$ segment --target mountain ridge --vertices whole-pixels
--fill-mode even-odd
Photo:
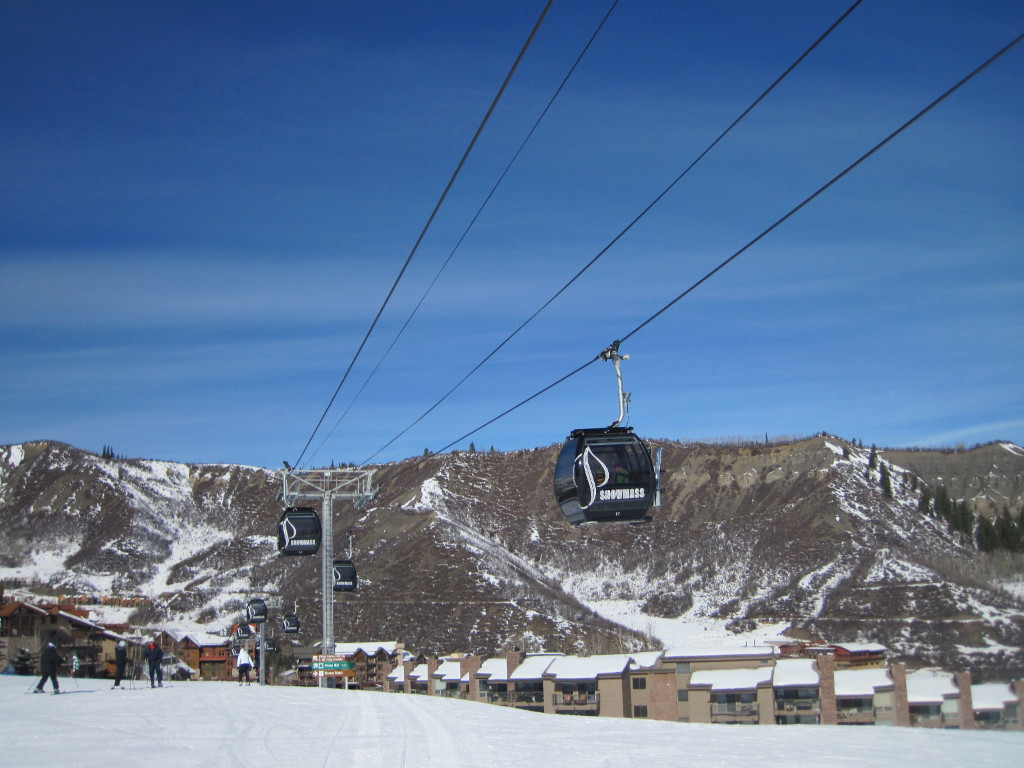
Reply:
[[[988,516],[1003,507],[1020,514],[1024,449],[1000,442],[961,452],[872,450],[823,434],[783,443],[704,444],[654,441],[663,451],[663,505],[646,526],[567,526],[550,493],[558,445],[510,452],[455,452],[379,465],[374,478],[381,491],[364,510],[335,503],[335,553],[346,552],[350,533],[361,589],[336,601],[337,638],[396,637],[422,651],[497,653],[513,646],[570,652],[638,650],[658,643],[652,629],[676,622],[721,626],[748,638],[778,624],[796,635],[882,642],[900,659],[970,669],[980,677],[1024,675],[1024,601],[984,572],[990,560],[938,516],[920,512],[922,489],[949,482],[950,493]],[[281,558],[275,550],[280,473],[254,467],[103,458],[61,443],[43,442],[0,447],[0,578],[25,588],[150,596],[152,605],[131,616],[138,624],[191,623],[215,630],[232,624],[249,594],[276,594],[304,616],[306,639],[319,636],[320,558]],[[601,615],[633,616],[627,628]]]

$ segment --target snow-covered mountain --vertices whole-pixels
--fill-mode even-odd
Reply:
[[[999,442],[969,451],[872,452],[835,437],[823,435],[784,444],[658,444],[664,449],[663,506],[649,525],[571,528],[563,520],[551,494],[557,446],[507,453],[456,453],[380,466],[374,478],[381,491],[366,509],[335,505],[335,552],[346,551],[350,533],[361,589],[336,601],[335,627],[338,640],[389,636],[425,652],[469,651],[488,654],[511,648],[602,652],[701,635],[702,641],[723,633],[819,635],[831,641],[879,641],[907,660],[973,670],[977,678],[1024,676],[1024,602],[972,543],[940,517],[920,512],[921,495],[942,486],[987,514],[1023,506],[1024,449]],[[0,578],[12,587],[63,593],[140,595],[150,602],[130,617],[135,622],[216,630],[232,625],[250,595],[279,595],[304,618],[304,640],[319,637],[320,558],[280,558],[275,552],[279,475],[261,468],[107,459],[55,442],[0,447]]]

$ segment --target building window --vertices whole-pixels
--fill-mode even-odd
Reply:
[[[677,690],[677,702],[688,702],[688,690]]]
[[[644,705],[638,705],[633,707],[633,718],[648,718],[648,707]]]
[[[646,677],[636,677],[632,679],[632,686],[633,690],[646,690],[647,686],[647,682]]]
[[[676,662],[676,670],[677,674],[691,674],[691,662]]]

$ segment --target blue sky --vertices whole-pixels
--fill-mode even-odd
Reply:
[[[540,0],[342,3],[14,2],[0,8],[0,444],[45,439],[146,458],[278,466],[299,456],[545,3]],[[388,461],[439,449],[590,360],[729,257],[1024,30],[1024,5],[1018,2],[863,2],[812,54],[592,267],[438,408],[383,450],[622,231],[853,2],[620,2],[414,317],[361,394],[356,396],[612,3],[556,0],[301,463]],[[973,444],[1001,438],[1024,444],[1024,45],[1019,45],[623,346],[626,389],[633,392],[630,423],[644,437],[683,439],[807,435],[823,430],[885,446]],[[617,416],[613,367],[600,362],[461,443],[504,450],[549,445],[575,427],[608,424]]]

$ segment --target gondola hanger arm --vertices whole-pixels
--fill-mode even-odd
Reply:
[[[619,416],[609,427],[617,427],[624,419],[628,413],[628,409],[631,393],[623,391],[622,375],[621,370],[620,361],[629,359],[629,355],[620,355],[618,350],[621,340],[616,340],[599,354],[600,359],[612,361],[615,367],[617,379],[619,410]]]

